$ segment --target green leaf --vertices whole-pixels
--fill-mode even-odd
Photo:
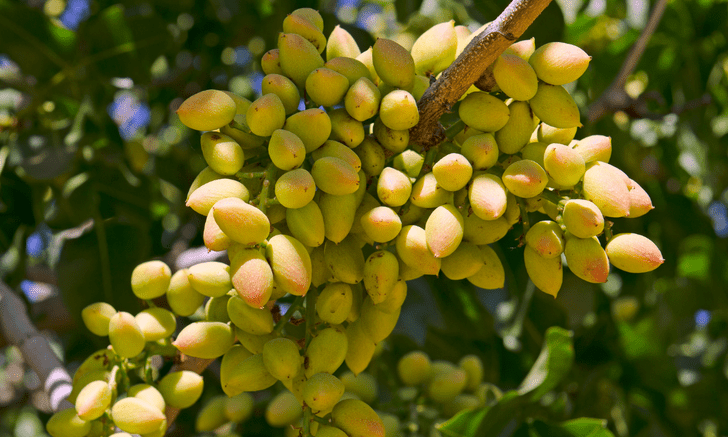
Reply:
[[[479,409],[461,412],[443,424],[438,427],[439,431],[444,435],[450,437],[463,437],[496,436],[511,422],[519,419],[522,412],[523,406],[527,403],[527,399],[521,396],[515,391],[509,391],[503,395],[499,402],[491,407],[484,407]]]
[[[530,400],[537,400],[546,393],[554,389],[569,371],[574,361],[573,332],[559,327],[551,327],[546,331],[545,343],[539,356],[518,390],[519,395],[529,394]]]
[[[613,435],[606,427],[607,421],[604,419],[582,417],[580,418],[567,421],[560,424],[561,427],[575,437],[613,437]]]
[[[480,424],[485,418],[491,407],[485,407],[480,409],[462,411],[440,426],[439,430],[443,435],[451,437],[458,437],[475,436]]]

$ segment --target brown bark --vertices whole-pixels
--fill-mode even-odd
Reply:
[[[473,39],[458,57],[434,84],[430,86],[418,103],[420,116],[419,124],[410,130],[410,141],[428,149],[445,140],[445,130],[439,122],[440,117],[454,105],[470,86],[478,80],[503,51],[520,37],[552,0],[513,0],[505,10],[479,35]]]

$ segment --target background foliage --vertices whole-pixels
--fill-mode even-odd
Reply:
[[[202,218],[182,205],[190,182],[204,166],[197,136],[179,123],[173,111],[187,97],[205,88],[228,89],[252,99],[258,95],[262,76],[258,58],[273,46],[284,14],[298,7],[315,7],[325,16],[325,36],[339,23],[366,49],[377,36],[395,37],[404,45],[433,24],[450,19],[473,28],[496,17],[508,1],[400,0],[245,0],[192,1],[0,0],[0,279],[23,292],[38,326],[45,329],[70,369],[106,341],[87,334],[80,320],[81,307],[101,299],[129,312],[140,309],[128,285],[133,266],[156,256],[174,262],[184,249],[201,246]],[[397,331],[373,370],[389,373],[402,353],[418,347],[437,359],[456,359],[473,352],[486,362],[486,380],[506,391],[517,388],[536,360],[551,325],[573,330],[573,364],[560,382],[526,403],[520,394],[486,414],[499,417],[504,435],[572,435],[552,424],[583,416],[608,420],[608,429],[618,436],[714,436],[728,433],[728,245],[728,2],[715,0],[672,0],[624,90],[632,104],[611,110],[579,131],[577,139],[595,133],[612,136],[614,162],[649,192],[656,209],[642,218],[616,221],[616,232],[640,232],[658,243],[667,262],[654,272],[637,276],[614,270],[607,285],[586,284],[567,272],[558,300],[529,288],[518,245],[519,225],[497,247],[508,269],[506,290],[485,291],[441,278],[412,285]],[[589,70],[575,85],[574,95],[584,111],[605,92],[643,29],[654,2],[634,0],[563,1],[552,3],[523,37],[536,36],[536,45],[559,40],[579,45],[593,57]],[[14,347],[0,348],[0,437],[41,435],[49,413],[36,376],[24,367]],[[472,416],[447,428],[465,434]],[[195,408],[178,419],[182,427],[192,424]],[[208,383],[208,396],[220,389]],[[250,435],[267,431],[250,427]]]

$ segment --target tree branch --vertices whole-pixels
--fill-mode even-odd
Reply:
[[[53,412],[73,407],[71,403],[66,399],[72,389],[72,379],[62,363],[52,350],[47,340],[29,320],[26,305],[4,282],[0,281],[0,329],[9,342],[19,348],[25,362],[33,369],[40,379],[46,393],[48,394]]]
[[[590,123],[594,123],[607,113],[610,113],[627,108],[633,105],[635,99],[631,98],[624,89],[627,79],[633,72],[638,64],[646,48],[648,42],[656,30],[666,8],[667,0],[657,0],[646,25],[641,34],[633,46],[621,67],[619,72],[613,81],[604,93],[591,105],[587,111],[587,117]]]
[[[479,35],[472,40],[460,55],[433,85],[429,87],[418,103],[421,122],[410,131],[410,141],[423,146],[427,150],[445,140],[445,132],[439,121],[440,117],[453,106],[471,85],[475,83],[506,48],[516,41],[552,0],[513,0],[505,10]]]

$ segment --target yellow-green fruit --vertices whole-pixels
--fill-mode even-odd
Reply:
[[[326,156],[315,161],[311,170],[312,175],[317,187],[326,193],[334,195],[343,195],[353,193],[359,188],[359,176],[356,170],[347,162],[339,158]]]
[[[579,110],[574,100],[562,86],[558,85],[550,85],[546,83],[539,83],[537,93],[529,102],[531,108],[534,114],[542,121],[552,126],[559,128],[581,127]]]
[[[78,369],[82,372],[77,371],[74,375],[72,389],[68,397],[69,402],[75,403],[78,395],[85,386],[94,381],[103,381],[107,383],[111,380],[111,373],[109,370],[96,368],[95,370],[85,369],[81,368]],[[109,350],[110,356],[106,359],[111,360],[115,359],[113,351]],[[113,363],[115,361],[106,361],[109,363]]]
[[[382,147],[394,153],[401,153],[406,149],[409,143],[409,130],[393,130],[386,126],[379,117],[375,121],[373,128],[374,135]]]
[[[453,280],[457,280],[464,279],[477,273],[484,265],[480,250],[476,244],[465,241],[460,243],[456,250],[448,256],[443,258],[441,268],[446,277]]]
[[[161,411],[164,412],[166,407],[166,403],[162,394],[154,386],[146,384],[137,384],[128,388],[127,395],[129,397],[133,397],[144,400],[146,402],[154,406]]]
[[[84,437],[90,432],[92,425],[91,423],[80,418],[77,414],[75,409],[71,407],[53,414],[46,425],[46,431],[53,437]]]
[[[467,382],[467,375],[465,371],[461,369],[455,369],[453,370],[440,373],[434,376],[427,386],[427,393],[429,398],[438,403],[446,403],[451,401],[459,394],[463,391]]]
[[[358,207],[355,216],[350,232],[353,234],[358,234],[365,233],[365,229],[362,220],[363,216],[375,208],[381,206],[377,199],[367,192],[364,196],[362,201]],[[365,237],[372,238],[367,236]]]
[[[457,153],[452,153],[443,157],[433,166],[432,171],[436,179],[439,186],[449,191],[456,191],[466,186],[473,174],[473,169],[467,158],[461,154]]]
[[[224,414],[229,421],[236,423],[240,423],[250,418],[253,412],[254,404],[254,399],[249,393],[242,393],[241,394],[227,398],[224,408]]]
[[[388,206],[395,207],[404,205],[410,197],[412,190],[412,184],[408,176],[402,172],[391,167],[386,167],[381,172],[377,184],[377,196],[381,202]]]
[[[222,231],[234,241],[246,245],[252,245],[261,243],[267,238],[270,230],[270,222],[265,214],[257,208],[238,198],[230,197],[221,200],[214,204],[213,208],[215,220]]]
[[[279,55],[279,49],[275,48],[266,52],[261,59],[261,67],[263,71],[266,75],[271,74],[284,74],[280,64]]]
[[[469,410],[473,410],[483,405],[479,397],[474,395],[461,393],[451,400],[443,405],[443,411],[446,417],[451,417],[462,411]]]
[[[252,103],[249,100],[232,92],[222,90],[235,101],[236,107],[236,115],[244,115],[248,107]]]
[[[419,175],[424,163],[424,156],[412,150],[406,150],[396,156],[395,157],[392,163],[395,168],[403,172],[409,176],[415,178]],[[451,161],[446,161],[440,166],[446,166],[446,163],[451,163]],[[441,170],[440,173],[444,173]]]
[[[303,142],[306,148],[306,152],[309,153],[315,150],[319,147],[324,144],[331,134],[332,128],[331,120],[328,114],[323,110],[319,108],[311,108],[291,115],[286,121],[283,128],[297,135]]]
[[[427,246],[436,258],[442,258],[446,257],[454,252],[462,240],[463,235],[464,223],[461,213],[453,205],[447,204],[438,207],[433,211],[427,220],[425,227]]]
[[[181,409],[187,408],[194,404],[199,398],[204,387],[204,382],[202,376],[194,372],[186,370],[171,372],[162,378],[158,384],[158,389],[168,406]]]
[[[410,93],[404,90],[396,90],[389,93],[383,97],[381,102],[379,116],[383,124],[387,127],[393,130],[406,130],[415,126],[419,120],[419,114],[416,101]]]
[[[532,112],[528,103],[524,101],[512,101],[508,107],[510,111],[510,116],[506,125],[494,134],[499,151],[506,154],[514,154],[518,152],[529,142],[534,121]]]
[[[612,265],[624,271],[632,273],[642,273],[653,271],[663,263],[664,259],[658,247],[649,239],[641,235],[633,233],[622,233],[614,236],[609,242],[606,247],[606,252]]]
[[[467,138],[462,144],[460,153],[468,159],[472,164],[474,170],[485,170],[493,166],[497,163],[499,155],[499,148],[493,135],[489,133],[474,135]]]
[[[321,425],[318,430],[316,434],[317,437],[347,437],[346,433],[340,429],[331,426]]]
[[[251,355],[243,346],[236,346],[223,356],[223,358],[220,369],[220,380],[223,391],[229,396],[234,396],[244,392],[259,391],[267,388],[273,385],[277,380],[268,371],[264,363],[262,354]]]
[[[285,173],[278,178],[274,188],[276,197],[283,206],[287,208],[301,208],[307,205],[313,198],[316,191],[316,187],[314,179],[310,173],[306,169],[299,168]]]
[[[112,368],[114,359],[114,352],[111,350],[106,348],[97,351],[88,357],[79,367],[74,374],[72,382],[74,387],[78,386],[83,376],[94,371],[107,371]],[[85,384],[81,384],[79,391],[85,386]],[[97,379],[90,379],[85,383],[87,383]]]
[[[216,396],[208,401],[199,411],[195,423],[195,428],[196,432],[210,432],[220,427],[228,422],[224,409],[226,403],[228,399],[226,396]]]
[[[266,421],[270,426],[279,428],[286,427],[293,424],[301,418],[302,414],[302,409],[300,404],[294,395],[288,391],[283,391],[270,400],[265,411],[265,417]]]
[[[362,123],[349,115],[345,108],[338,108],[329,112],[329,116],[331,121],[331,139],[341,142],[351,148],[355,148],[365,139],[365,131]]]
[[[529,61],[536,73],[539,79],[549,84],[556,85],[563,85],[577,80],[586,70],[591,59],[582,49],[574,45],[561,42],[553,42],[542,45],[530,56]]]
[[[544,220],[533,225],[526,234],[525,238],[527,245],[531,247],[540,256],[546,258],[552,258],[560,256],[564,249],[564,244],[563,233],[558,223],[550,220]]]
[[[457,48],[457,38],[454,27],[454,19],[448,22],[440,23],[433,26],[421,35],[414,43],[411,50],[411,55],[415,64],[415,70],[417,74],[428,76],[435,75],[444,70],[454,61]]]
[[[632,218],[641,217],[654,208],[649,194],[635,181],[630,179],[629,191],[630,201],[630,206],[629,217]]]
[[[586,171],[583,178],[583,193],[585,198],[593,202],[601,211],[604,216],[609,217],[623,217],[629,214],[631,202],[628,188],[617,169],[606,163],[597,161],[591,163],[586,167]]]
[[[154,406],[143,400],[132,397],[127,397],[115,403],[111,411],[111,416],[115,425],[123,431],[131,433],[144,434],[151,433],[157,430],[165,419],[165,414]]]
[[[92,381],[82,389],[76,398],[75,404],[75,408],[79,418],[84,421],[90,421],[100,417],[110,405],[112,397],[112,392],[107,381]]]
[[[482,382],[484,370],[482,360],[476,355],[466,355],[459,360],[458,366],[466,372],[467,379],[464,390],[471,392],[474,392]]]
[[[510,45],[504,52],[510,54],[515,54],[519,56],[524,60],[528,61],[530,57],[535,51],[535,38],[530,38],[532,39],[520,41]]]
[[[210,261],[194,265],[188,269],[188,279],[192,287],[200,294],[211,297],[219,297],[224,295],[233,288],[230,275],[230,267],[222,262]]]
[[[109,339],[115,353],[120,356],[126,358],[131,358],[141,353],[145,346],[146,341],[142,332],[133,315],[126,312],[119,312],[110,318],[109,327]]]
[[[527,273],[537,288],[550,295],[556,297],[562,285],[563,279],[563,272],[562,261],[560,256],[549,258],[542,257],[530,246],[526,246],[524,253],[524,261]]]
[[[249,351],[253,354],[258,354],[262,353],[264,344],[270,340],[281,336],[275,332],[264,335],[256,335],[250,334],[235,327],[234,331],[238,341]]]
[[[568,237],[566,241],[564,254],[569,268],[576,276],[590,283],[603,283],[607,281],[609,270],[609,262],[606,253],[600,244],[599,240],[595,237],[583,239],[576,237]]]
[[[235,336],[232,329],[228,324],[219,322],[195,322],[186,326],[178,335],[173,344],[181,352],[192,357],[209,359],[213,359],[221,356],[231,348],[234,342]]]
[[[299,15],[290,14],[283,20],[282,27],[283,32],[297,34],[305,38],[316,48],[319,53],[322,53],[326,46],[326,39],[319,27],[307,18]]]
[[[146,341],[157,341],[169,336],[176,330],[176,319],[173,313],[163,308],[158,307],[154,307],[143,310],[134,317],[141,330]]]
[[[379,37],[372,48],[372,62],[378,76],[383,82],[396,88],[407,89],[411,86],[414,80],[415,72],[415,63],[410,53],[403,47],[397,43],[391,40]]]
[[[604,228],[604,219],[602,213],[596,205],[588,200],[578,199],[570,199],[564,206],[562,214],[564,225],[567,231],[579,238],[590,238],[600,234]]]
[[[502,179],[503,183],[510,192],[521,198],[530,198],[540,195],[548,183],[548,179],[546,173],[542,167],[534,161],[528,160],[520,160],[508,166],[503,174]]]
[[[493,249],[486,245],[479,246],[483,258],[484,266],[474,275],[467,278],[467,280],[477,287],[485,289],[494,289],[503,288],[505,281],[505,274],[503,266],[499,258]]]
[[[314,374],[323,372],[333,374],[339,367],[343,363],[346,356],[348,343],[346,334],[342,327],[337,326],[320,331],[310,342],[306,352],[305,374],[308,379]]]
[[[294,238],[283,234],[279,234],[269,239],[266,248],[266,257],[272,269],[277,286],[291,294],[299,296],[305,295],[311,283],[312,268],[310,256],[304,245]]]
[[[231,294],[226,294],[222,296],[210,298],[205,304],[204,308],[205,316],[205,321],[227,323],[231,321],[227,311],[227,304],[231,297]]]
[[[364,268],[364,276],[363,280],[366,291],[374,304],[378,304],[385,301],[397,283],[399,278],[399,267],[396,256],[392,253],[384,250],[380,250],[371,254],[367,259]]]
[[[282,170],[291,170],[300,166],[306,158],[306,150],[304,144],[298,136],[291,132],[281,129],[277,129],[272,134],[268,146],[268,153],[274,165]]]
[[[535,71],[529,63],[515,54],[504,53],[494,62],[493,73],[494,79],[500,90],[513,99],[520,101],[526,101],[531,99],[536,93],[538,86],[538,78]]]
[[[577,130],[577,127],[563,129],[554,127],[541,122],[536,130],[537,141],[549,144],[556,143],[567,145],[573,140]]]
[[[360,78],[365,78],[371,82],[376,89],[376,84],[373,84],[372,77],[368,68],[364,63],[354,58],[340,56],[328,60],[324,66],[345,76],[349,82],[349,87],[353,86]]]
[[[426,274],[436,274],[440,271],[441,259],[434,256],[427,246],[426,230],[413,224],[409,226],[405,226],[397,237],[395,243],[397,254],[403,262],[413,268]]]
[[[315,202],[309,202],[306,206],[295,209],[290,208],[286,210],[286,222],[293,237],[297,239],[305,245],[309,247],[316,247],[324,244],[325,234],[324,221],[323,216],[319,207]]]
[[[232,284],[240,297],[250,306],[254,308],[261,308],[268,302],[272,295],[274,284],[274,279],[272,270],[266,259],[258,249],[245,249],[235,255],[232,259],[230,268]]]
[[[392,313],[399,312],[407,296],[407,282],[401,279],[398,279],[389,293],[387,294],[386,299],[379,303],[374,304],[375,308],[386,313]],[[399,260],[397,260],[397,269],[399,272]]]
[[[483,132],[494,132],[499,130],[505,126],[510,116],[510,111],[507,105],[499,99],[485,92],[474,92],[465,97],[460,104],[458,112],[461,119],[467,125]]]
[[[328,61],[338,57],[356,58],[361,53],[354,39],[348,31],[337,25],[329,36],[326,48],[326,57]]]
[[[370,137],[366,137],[358,147],[354,150],[358,157],[360,157],[362,169],[368,177],[379,175],[385,166],[386,156],[382,147],[376,140]]]
[[[378,394],[378,389],[376,379],[371,375],[367,373],[362,373],[355,375],[351,372],[346,372],[341,375],[340,379],[344,385],[346,391],[356,395],[365,402],[370,403],[374,402],[377,398]]]
[[[412,387],[411,386],[419,385],[427,381],[430,376],[431,365],[430,358],[425,352],[419,351],[412,351],[402,356],[397,364],[397,374],[404,385]]]
[[[345,358],[346,364],[350,371],[357,375],[365,369],[369,364],[375,352],[376,345],[367,333],[363,330],[361,321],[359,319],[349,324],[346,329],[347,344],[349,345]]]
[[[272,376],[278,380],[285,381],[290,380],[300,372],[302,364],[302,358],[299,353],[299,349],[295,342],[287,338],[277,338],[267,341],[263,347],[262,358],[266,369]]]
[[[323,193],[318,201],[324,220],[326,238],[331,241],[336,243],[342,241],[349,233],[352,227],[357,208],[359,204],[356,193],[339,196]]]
[[[242,149],[234,139],[226,135],[215,132],[204,132],[201,138],[201,148],[203,156],[210,168],[222,175],[232,175],[238,172],[242,167],[244,163],[244,154]]]
[[[391,333],[395,327],[399,317],[401,309],[398,309],[392,312],[388,312],[380,311],[369,298],[365,298],[362,307],[360,319],[361,326],[364,331],[374,343],[378,343],[387,338]]]
[[[200,214],[207,216],[214,204],[223,199],[234,197],[242,200],[246,203],[249,199],[249,190],[241,183],[231,179],[217,179],[204,184],[194,191],[189,197],[185,205],[189,207]]]
[[[260,335],[267,334],[272,332],[275,324],[271,313],[269,309],[265,307],[261,308],[254,308],[249,305],[242,299],[238,296],[232,296],[227,303],[227,311],[231,321],[240,329],[254,335]]]
[[[356,57],[356,59],[366,66],[369,71],[372,82],[377,86],[381,81],[374,66],[373,59],[373,51],[371,46],[368,49]]]
[[[220,133],[231,137],[243,150],[258,148],[264,144],[265,138],[249,133],[249,129],[245,121],[245,112],[241,115],[236,117],[236,121],[240,123],[243,127],[240,129],[227,125],[223,126],[219,129]],[[246,113],[249,105],[245,107]]]
[[[312,263],[312,284],[314,287],[318,287],[334,279],[326,265],[324,257],[324,246],[322,245],[312,249],[310,256]]]
[[[503,238],[512,226],[505,216],[507,213],[495,220],[484,220],[473,213],[464,215],[464,229],[463,240],[478,245],[491,244]]]
[[[318,11],[314,9],[310,8],[298,8],[291,12],[291,15],[299,16],[307,20],[313,24],[317,28],[322,32],[324,28],[324,22],[322,17]]]
[[[224,177],[213,170],[208,166],[203,169],[195,178],[190,186],[187,194],[186,201],[188,201],[193,192],[199,188],[203,185],[214,180],[223,179]]]
[[[437,184],[437,180],[432,172],[429,172],[416,181],[412,188],[412,194],[410,199],[411,203],[421,208],[435,208],[450,201],[452,198],[452,193],[446,190]]]
[[[361,281],[364,276],[364,270],[365,260],[362,252],[356,240],[351,235],[340,242],[336,243],[330,241],[326,241],[324,254],[326,264],[333,275],[338,280],[350,284],[355,284]]]
[[[307,96],[317,105],[328,107],[332,107],[340,103],[344,98],[349,88],[349,81],[345,76],[335,71],[322,67],[312,71],[306,79],[305,86]]]
[[[236,114],[236,105],[234,100],[223,91],[215,90],[204,90],[186,99],[179,107],[176,112],[183,124],[192,129],[200,131],[209,131],[217,129],[231,122]]]
[[[324,143],[324,145],[316,150],[311,154],[314,160],[315,161],[325,157],[334,157],[343,160],[352,166],[357,173],[362,168],[361,160],[355,151],[341,143],[337,141],[329,140]]]
[[[170,307],[175,314],[186,317],[194,313],[204,301],[205,297],[196,291],[189,282],[188,276],[189,272],[186,268],[176,272],[171,278],[170,284],[166,294],[167,301]]]
[[[118,312],[110,304],[103,302],[98,302],[89,305],[84,308],[81,313],[82,319],[86,327],[94,334],[100,336],[107,336],[109,333],[109,320]]]
[[[409,91],[412,95],[414,97],[415,101],[419,101],[422,97],[430,85],[430,80],[428,77],[421,75],[416,75],[413,85]]]
[[[544,161],[544,155],[548,144],[539,142],[533,142],[526,145],[521,151],[521,157],[524,159],[532,160],[536,162],[543,167]]]
[[[301,94],[295,84],[288,78],[280,74],[268,74],[263,78],[263,82],[261,84],[261,90],[263,95],[268,94],[276,94],[283,104],[286,115],[292,114],[298,110],[298,105],[301,101]]]
[[[253,102],[249,107],[246,113],[246,122],[253,134],[264,137],[270,136],[274,131],[283,127],[286,120],[286,110],[280,98],[276,94],[270,93],[264,95]]]
[[[227,249],[232,244],[232,240],[228,236],[224,234],[215,221],[212,208],[207,215],[203,230],[203,240],[205,245],[209,250],[216,251],[222,251]]]
[[[305,402],[314,412],[325,411],[332,409],[336,404],[344,393],[345,389],[343,382],[339,378],[327,373],[318,373],[310,377],[303,386],[303,398]]]
[[[507,199],[505,186],[498,176],[490,174],[480,174],[474,177],[469,187],[468,195],[473,212],[480,218],[484,220],[495,220],[503,215],[506,209]]]
[[[573,147],[582,157],[586,163],[597,161],[608,162],[611,156],[612,149],[611,142],[611,137],[600,135],[592,135],[579,140]]]
[[[585,165],[584,160],[578,152],[568,146],[562,144],[554,143],[549,145],[545,151],[544,158],[544,167],[549,176],[558,184],[564,186],[572,186],[579,182],[583,176],[585,171]]]
[[[350,285],[342,282],[329,283],[320,293],[316,302],[316,311],[320,318],[325,322],[334,325],[343,323],[347,318],[351,309],[353,301],[353,293]]]
[[[346,399],[336,404],[333,409],[331,418],[333,425],[342,430],[350,437],[384,437],[384,426],[381,420],[375,411],[363,401],[356,399]]]
[[[150,261],[137,265],[132,273],[131,284],[132,290],[137,297],[141,299],[153,299],[164,295],[169,286],[171,277],[171,269],[163,261]]]
[[[280,33],[278,37],[279,60],[281,68],[286,76],[290,78],[300,89],[304,89],[306,79],[311,72],[317,68],[323,67],[324,62],[318,50],[310,41],[299,35],[291,33]]]
[[[344,105],[349,115],[356,120],[362,122],[376,115],[379,109],[381,100],[381,94],[378,88],[367,77],[362,77],[355,82],[347,91],[344,98]]]

